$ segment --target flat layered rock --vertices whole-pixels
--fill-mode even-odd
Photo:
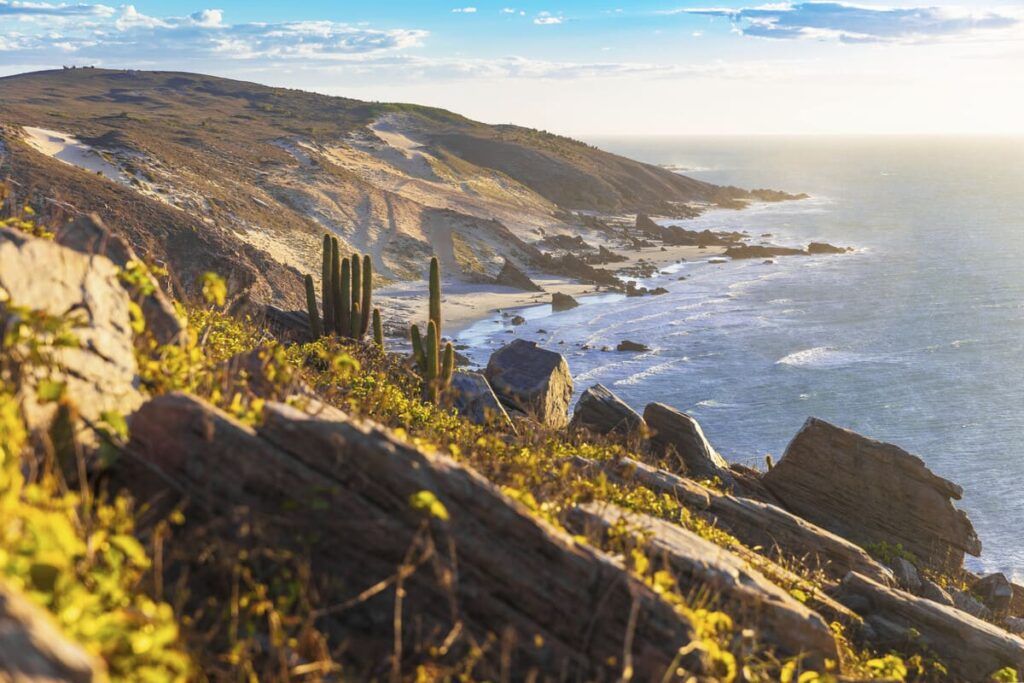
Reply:
[[[652,403],[647,405],[644,411],[644,418],[651,432],[650,440],[652,451],[667,463],[679,462],[683,465],[682,472],[694,478],[707,479],[718,477],[725,482],[729,481],[728,464],[711,445],[705,436],[698,422],[690,416],[665,404]]]
[[[642,428],[644,424],[643,418],[627,404],[610,390],[601,384],[596,384],[583,392],[576,404],[570,426],[574,428],[584,428],[596,434],[606,434],[610,432],[629,433]]]
[[[666,560],[682,595],[710,595],[710,608],[726,610],[741,627],[754,629],[760,645],[781,655],[803,657],[807,666],[822,668],[825,659],[837,660],[836,642],[824,620],[733,554],[678,525],[646,515],[628,512],[612,505],[592,503],[569,510],[567,522],[571,529],[593,538],[603,538],[611,529],[625,527],[645,535],[645,550],[649,556]]]
[[[905,648],[907,644],[933,654],[938,653],[949,670],[950,679],[962,681],[987,681],[994,672],[1007,667],[1024,672],[1024,640],[962,611],[894,588],[886,587],[856,573],[851,573],[843,581],[834,597],[862,616],[869,628],[864,631],[878,648]]]
[[[568,409],[573,391],[573,383],[567,362],[561,354],[538,347],[535,342],[518,339],[491,354],[484,374],[498,398],[507,407],[520,412],[542,424],[554,428],[564,428],[568,423]]]
[[[819,568],[832,579],[839,580],[853,570],[882,583],[892,583],[891,573],[856,544],[774,505],[758,501],[722,493],[675,475],[629,459],[623,459],[616,468],[620,475],[659,493],[666,493],[678,499],[688,506],[706,512],[719,526],[749,547],[761,547],[768,556],[795,558],[814,568]]]
[[[73,401],[82,417],[97,423],[105,410],[127,415],[142,403],[143,397],[138,390],[139,376],[134,351],[128,297],[119,280],[117,267],[106,257],[85,255],[47,240],[30,237],[10,229],[0,229],[0,307],[8,304],[40,311],[67,319],[78,344],[54,349],[52,356],[58,369],[49,379],[65,383],[65,397]],[[25,384],[22,394],[26,419],[32,428],[46,428],[54,411],[54,403],[38,403],[35,391]]]
[[[438,646],[453,633],[447,647],[453,662],[459,661],[492,634],[497,640],[473,669],[474,678],[524,680],[532,670],[544,679],[613,680],[622,674],[624,645],[629,650],[637,680],[660,680],[682,646],[692,641],[694,631],[687,620],[607,556],[534,517],[481,476],[444,455],[414,449],[373,423],[353,421],[336,409],[321,407],[317,418],[280,404],[267,403],[264,424],[258,432],[199,400],[182,394],[171,394],[148,401],[132,419],[132,453],[175,481],[195,505],[186,516],[191,520],[201,509],[220,518],[229,516],[260,530],[260,539],[271,539],[308,557],[321,607],[342,604],[395,574],[396,568],[409,562],[410,548],[435,548],[428,562],[404,578],[403,590],[404,630],[425,647]],[[317,623],[334,647],[344,643],[365,671],[387,671],[394,646],[394,588],[389,588]],[[444,507],[428,514],[411,503],[424,497]],[[682,662],[695,672],[702,666],[694,654]],[[629,619],[632,609],[638,610],[634,628]]]
[[[811,417],[786,449],[784,456],[763,478],[764,485],[792,512],[863,546],[884,542],[894,546],[898,544],[918,558],[922,566],[945,570],[959,570],[965,552],[977,556],[981,551],[981,544],[967,515],[951,503],[963,495],[960,487],[932,473],[919,458],[894,445],[874,440]]]

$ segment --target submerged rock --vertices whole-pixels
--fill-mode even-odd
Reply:
[[[852,251],[852,249],[845,247],[838,247],[827,243],[811,242],[807,248],[807,253],[811,255],[826,254],[840,254]]]
[[[612,432],[628,433],[641,428],[644,424],[643,418],[626,403],[603,385],[597,384],[583,392],[575,407],[570,427],[575,428],[583,428],[598,434],[606,434]]]
[[[538,347],[535,342],[518,339],[493,353],[489,360],[485,374],[499,400],[506,406],[523,413],[542,424],[555,428],[564,428],[568,423],[568,408],[573,392],[573,384],[567,361],[561,354]]]
[[[651,350],[646,345],[628,340],[623,340],[617,345],[616,350],[622,352],[643,352]]]
[[[574,308],[580,305],[578,301],[573,296],[562,293],[556,292],[552,294],[552,307],[554,311],[562,311]]]
[[[899,545],[912,554],[927,568],[954,570],[961,568],[964,552],[979,555],[982,546],[966,514],[953,506],[951,499],[959,499],[963,493],[960,487],[932,473],[920,459],[894,445],[874,440],[811,417],[789,445],[783,457],[763,478],[764,484],[787,508],[813,522],[864,546],[885,542],[893,546]]]

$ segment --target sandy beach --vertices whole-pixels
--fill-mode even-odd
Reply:
[[[543,288],[544,292],[530,292],[484,283],[474,283],[445,278],[442,287],[445,336],[451,337],[476,322],[499,310],[549,303],[552,293],[558,292],[578,297],[597,292],[596,285],[536,271],[526,272],[536,284]],[[427,317],[427,283],[423,281],[396,284],[376,289],[375,294],[386,312],[386,319],[401,321],[402,326]],[[725,248],[686,246],[648,247],[638,250],[623,251],[612,245],[605,246],[627,257],[627,261],[606,265],[606,269],[616,271],[636,264],[642,259],[662,268],[683,260],[691,261],[704,259],[722,254]]]

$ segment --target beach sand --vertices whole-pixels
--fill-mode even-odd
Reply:
[[[544,292],[530,292],[484,283],[470,283],[447,278],[442,284],[443,335],[449,337],[497,311],[547,303],[551,302],[551,294],[558,292],[578,297],[597,292],[596,286],[564,277],[532,271],[527,273],[536,284],[543,288]],[[376,289],[375,296],[387,314],[385,318],[400,322],[403,327],[413,322],[425,320],[427,316],[427,282],[420,281],[401,283]],[[667,246],[664,250],[659,246],[626,251],[606,243],[607,248],[628,257],[628,261],[611,264],[603,267],[614,271],[634,265],[642,258],[662,269],[681,260],[694,261],[721,255],[725,251],[723,247]]]

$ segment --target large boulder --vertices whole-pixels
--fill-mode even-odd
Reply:
[[[508,428],[512,428],[511,420],[508,414],[496,396],[485,376],[479,373],[457,370],[452,374],[451,385],[452,404],[459,414],[476,424],[485,425],[493,425]]]
[[[852,572],[844,580],[834,596],[863,617],[868,627],[865,631],[867,637],[881,652],[889,649],[904,650],[910,648],[932,656],[937,654],[948,669],[948,680],[963,681],[988,681],[993,673],[1007,667],[1020,671],[1024,670],[1024,640],[960,610],[883,585]]]
[[[64,396],[75,404],[80,416],[96,423],[106,411],[128,415],[144,400],[138,389],[139,379],[134,350],[128,297],[119,280],[117,267],[106,257],[84,255],[48,240],[34,238],[9,229],[0,229],[0,308],[20,307],[66,318],[77,344],[55,348],[52,355],[55,368],[49,379],[64,384]],[[31,428],[46,428],[55,410],[55,403],[39,401],[30,381],[23,381],[21,387],[25,416]]]
[[[899,545],[919,559],[919,566],[943,570],[955,570],[961,568],[964,554],[980,555],[981,544],[967,515],[953,506],[951,499],[960,499],[963,491],[960,487],[932,473],[919,458],[894,445],[874,440],[811,417],[786,449],[783,457],[763,478],[764,485],[788,508],[797,514],[863,546],[884,542],[892,546]]]
[[[544,290],[530,279],[530,278],[507,259],[506,259],[501,270],[495,279],[495,283],[501,285],[510,287],[526,291],[542,291]]]
[[[518,339],[493,353],[488,362],[485,374],[500,401],[509,408],[524,414],[542,424],[555,428],[564,428],[568,423],[568,408],[573,392],[573,383],[567,362],[561,354],[540,348],[535,342]]]
[[[108,679],[103,663],[69,640],[59,631],[51,616],[31,603],[24,597],[0,583],[0,680],[18,683],[53,683],[59,681],[69,683],[99,683]]]
[[[233,520],[222,529],[233,538],[242,525],[263,542],[309,559],[312,609],[324,612],[323,627],[330,649],[344,649],[353,663],[347,675],[354,680],[368,680],[391,666],[396,632],[425,648],[444,647],[456,663],[473,656],[473,678],[613,680],[621,674],[624,647],[634,662],[636,680],[656,680],[677,664],[699,676],[702,662],[698,652],[678,660],[677,653],[696,636],[689,620],[608,556],[541,520],[481,476],[441,452],[418,450],[375,423],[358,421],[329,406],[319,406],[314,417],[282,404],[268,403],[258,432],[192,396],[172,394],[152,399],[137,412],[131,423],[133,462],[149,463],[130,479],[133,491],[153,486],[166,495],[168,478],[191,504],[186,512],[187,524],[209,529],[210,520]],[[395,620],[396,567],[411,569],[401,574],[403,620]],[[480,649],[479,645],[498,633],[500,646]]]
[[[583,392],[576,404],[570,426],[575,429],[584,428],[596,434],[606,434],[613,431],[625,434],[638,430],[644,425],[643,418],[619,397],[601,384],[596,384]]]
[[[122,269],[127,268],[131,262],[141,263],[131,246],[121,237],[113,234],[96,215],[84,215],[61,228],[56,235],[56,241],[62,245],[84,254],[105,256]],[[123,282],[137,298],[146,323],[146,328],[160,344],[173,344],[183,341],[185,333],[185,324],[178,316],[171,302],[160,288],[159,284],[148,271],[140,270],[132,274],[137,282]]]
[[[717,476],[724,481],[729,480],[728,465],[707,440],[698,422],[690,416],[669,406],[659,403],[652,403],[647,405],[644,411],[644,418],[651,432],[651,447],[655,455],[667,463],[680,462],[683,466],[683,473],[697,479],[712,479]]]
[[[1006,613],[1010,608],[1013,597],[1013,586],[1003,573],[995,573],[981,578],[972,585],[971,590],[988,608],[997,613]]]
[[[822,668],[826,659],[837,660],[837,650],[834,638],[824,620],[738,557],[681,526],[647,515],[629,512],[608,504],[589,503],[569,510],[567,523],[571,531],[601,540],[614,530],[625,528],[641,534],[646,553],[666,563],[683,595],[708,595],[710,609],[723,609],[737,620],[737,627],[751,629],[757,636],[759,643],[784,656],[803,658],[809,668]]]
[[[571,309],[580,306],[579,302],[573,297],[570,295],[558,292],[552,293],[552,307],[554,311],[562,311]]]

